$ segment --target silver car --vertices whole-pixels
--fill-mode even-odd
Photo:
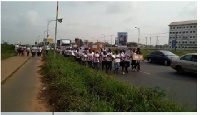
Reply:
[[[171,65],[172,69],[175,69],[178,73],[189,72],[197,73],[197,53],[189,53],[187,54],[186,54],[182,56],[181,57],[176,59],[172,59]]]

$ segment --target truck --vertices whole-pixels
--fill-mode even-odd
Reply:
[[[57,46],[60,50],[62,52],[59,52],[63,54],[65,49],[67,48],[71,48],[72,47],[71,40],[69,39],[59,39],[61,40],[57,40]]]
[[[59,39],[61,40],[57,40],[57,47],[63,48],[67,48],[71,47],[71,40],[67,39]]]

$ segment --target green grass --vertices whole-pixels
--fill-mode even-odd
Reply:
[[[52,110],[50,111],[57,111],[64,112],[68,111],[95,112],[103,112],[107,111],[117,112],[122,111],[120,112],[127,111],[136,111],[140,112],[157,111],[167,112],[172,111],[184,111],[183,106],[178,105],[174,102],[166,99],[165,96],[165,91],[158,88],[145,88],[143,87],[138,89],[128,84],[123,83],[106,74],[102,72],[98,72],[90,68],[86,67],[80,65],[71,58],[67,58],[57,54],[55,60],[53,57],[53,52],[49,52],[49,56],[44,56],[43,59],[45,63],[42,68],[42,72],[43,76],[42,80],[47,88],[44,92],[47,102]]]
[[[15,49],[14,51],[15,46],[14,45],[6,44],[1,44],[1,60],[3,60],[13,56],[15,56]]]

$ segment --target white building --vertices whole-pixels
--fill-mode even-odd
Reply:
[[[169,39],[168,44],[170,49],[174,49],[175,47],[175,45],[172,45],[172,42],[175,42],[174,40],[176,40],[176,48],[178,50],[190,50],[197,49],[197,20],[190,20],[190,21],[174,22],[172,22],[169,26]]]

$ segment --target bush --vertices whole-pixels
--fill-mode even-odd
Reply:
[[[15,49],[14,51],[15,46],[13,45],[9,45],[11,44],[3,43],[5,44],[1,44],[1,60],[2,60],[6,59],[15,55]]]
[[[45,63],[43,67],[43,81],[47,88],[46,92],[44,92],[46,95],[47,101],[53,109],[52,111],[57,111],[61,112],[70,111],[80,111],[84,112],[93,111],[97,112],[102,111],[100,112],[111,111],[117,112],[130,111],[137,111],[141,112],[148,111],[182,111],[184,110],[182,106],[178,105],[172,101],[165,99],[165,91],[158,88],[145,88],[143,87],[138,89],[128,84],[123,83],[106,74],[102,72],[98,72],[90,68],[86,67],[80,65],[71,58],[66,58],[62,56],[57,54],[55,59],[53,56],[53,53],[50,51],[48,56],[44,56]]]

